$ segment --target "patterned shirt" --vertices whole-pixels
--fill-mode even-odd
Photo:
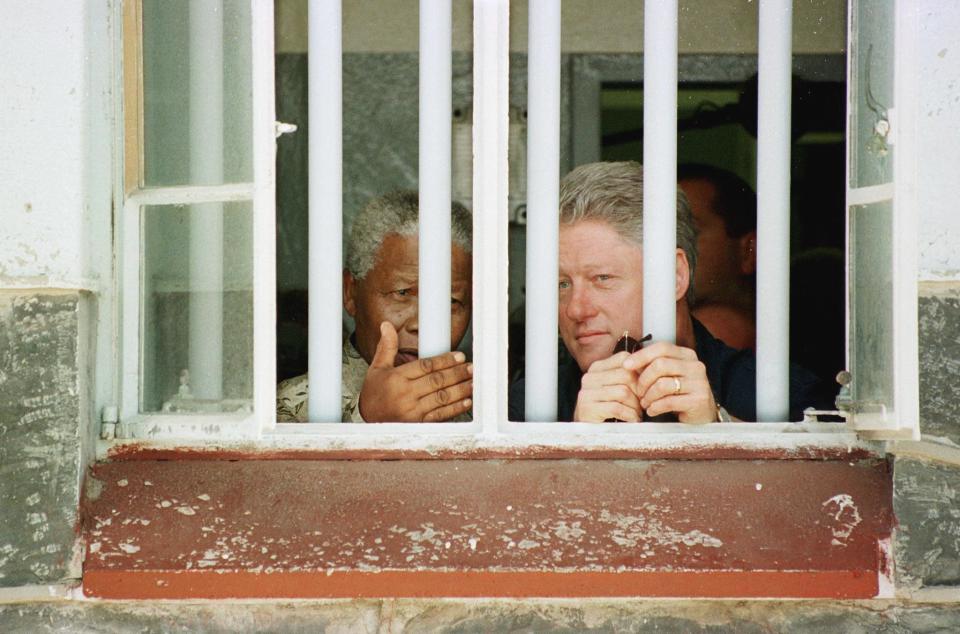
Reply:
[[[369,366],[349,340],[344,343],[342,350],[342,392],[341,405],[343,422],[365,423],[359,412],[359,396]],[[277,422],[308,422],[307,400],[308,388],[308,375],[305,374],[282,381],[277,388]]]

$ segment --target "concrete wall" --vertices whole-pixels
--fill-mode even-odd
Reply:
[[[960,263],[960,183],[955,176],[960,172],[960,148],[956,142],[960,115],[960,49],[957,45],[960,28],[960,7],[952,3],[927,0],[920,5],[917,95],[918,115],[916,140],[918,157],[916,189],[920,219],[919,242],[919,296],[920,420],[924,438],[950,447],[960,443]],[[894,465],[895,509],[900,524],[895,534],[897,585],[903,590],[960,587],[960,469],[957,465],[907,456],[897,458]]]
[[[0,137],[5,141],[0,157],[0,334],[0,587],[55,583],[80,577],[77,543],[78,507],[82,470],[92,453],[94,384],[109,392],[110,338],[97,336],[111,325],[108,308],[112,295],[112,116],[113,112],[111,14],[107,0],[81,3],[65,0],[37,3],[18,0],[0,3],[0,85],[4,86],[0,109]],[[95,381],[94,353],[104,360],[104,381]]]
[[[359,600],[285,603],[98,603],[76,604],[53,603],[24,606],[0,606],[0,629],[7,631],[78,632],[147,632],[198,631],[215,633],[252,632],[582,632],[640,632],[653,631],[665,633],[710,632],[762,633],[859,632],[898,634],[906,632],[946,632],[960,629],[960,613],[951,605],[900,605],[890,602],[744,602],[600,600],[550,601],[512,600]]]
[[[643,25],[643,2],[636,0],[564,0],[562,7],[562,50],[568,53],[642,53]],[[681,53],[755,53],[757,49],[757,3],[746,0],[680,0],[679,46]],[[343,47],[347,52],[410,52],[418,49],[418,3],[407,0],[352,0],[343,6]],[[794,4],[794,50],[798,53],[838,53],[844,50],[846,38],[846,13],[844,0],[797,0]],[[275,0],[277,18],[276,43],[278,53],[306,52],[306,0]],[[453,47],[459,51],[470,51],[472,46],[472,2],[468,0],[453,0]],[[526,51],[528,25],[526,1],[513,1],[511,6],[510,45],[512,51]]]

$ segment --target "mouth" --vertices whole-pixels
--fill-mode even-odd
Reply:
[[[416,349],[404,348],[399,350],[395,358],[394,366],[397,367],[418,359],[418,353]]]
[[[583,345],[590,345],[597,342],[603,338],[607,337],[608,333],[604,331],[586,331],[577,334],[575,338],[578,344]]]

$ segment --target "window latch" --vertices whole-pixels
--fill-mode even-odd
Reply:
[[[277,121],[274,122],[275,132],[275,137],[278,138],[285,134],[291,134],[297,131],[299,127],[295,124]]]
[[[835,400],[836,410],[819,410],[812,408],[805,409],[803,413],[804,415],[803,422],[821,422],[820,417],[828,417],[832,419],[841,418],[846,421],[856,411],[855,404],[851,396],[850,387],[852,380],[852,376],[849,371],[843,370],[837,374],[836,379],[837,383],[841,386],[839,393]]]

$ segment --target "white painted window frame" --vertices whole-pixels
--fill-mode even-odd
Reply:
[[[894,407],[859,411],[855,404],[848,420],[849,427],[865,438],[892,440],[901,439],[920,440],[919,408],[918,245],[920,211],[916,188],[919,165],[916,126],[919,119],[918,50],[920,4],[911,0],[892,0],[894,4],[894,107],[889,109],[890,124],[889,143],[894,147],[892,182],[867,187],[851,188],[850,157],[846,160],[847,248],[848,258],[850,251],[849,210],[852,206],[889,201],[893,203],[892,268],[893,296],[893,351],[892,378]],[[848,42],[854,37],[854,1],[848,3]],[[853,55],[848,57],[847,79],[849,87],[853,80]],[[847,266],[847,315],[851,292],[850,266]],[[852,147],[854,136],[848,118],[847,148]],[[849,100],[852,91],[848,89],[848,114],[852,105]],[[850,337],[848,317],[847,342]]]
[[[795,447],[872,447],[871,443],[833,423],[724,423],[701,426],[658,424],[520,423],[507,421],[507,184],[509,0],[474,0],[474,278],[475,420],[470,423],[407,424],[278,423],[275,418],[275,260],[274,249],[275,213],[274,184],[275,162],[272,3],[253,1],[254,70],[254,184],[136,190],[124,200],[122,221],[121,271],[132,272],[122,277],[122,400],[120,438],[105,443],[101,451],[130,442],[142,445],[216,447],[256,444],[259,449],[382,450],[442,452],[485,449],[520,453],[531,448],[655,450],[681,447],[789,450]],[[129,396],[139,380],[139,321],[140,205],[164,202],[200,202],[210,200],[253,200],[257,261],[255,269],[254,415],[236,416],[170,414],[145,416],[136,412],[137,397]],[[906,270],[898,269],[898,280]]]
[[[142,183],[123,195],[118,224],[120,239],[118,277],[120,292],[120,339],[119,424],[115,434],[121,438],[172,437],[184,438],[217,434],[237,439],[255,439],[275,421],[276,358],[275,335],[276,310],[275,233],[275,139],[273,2],[250,0],[252,51],[252,182],[206,186],[143,187]],[[142,271],[143,208],[150,205],[163,205],[232,202],[251,202],[253,210],[253,257],[255,262],[253,280],[253,413],[202,414],[140,413],[140,404],[143,315],[141,311]],[[141,37],[139,33],[123,37]]]

